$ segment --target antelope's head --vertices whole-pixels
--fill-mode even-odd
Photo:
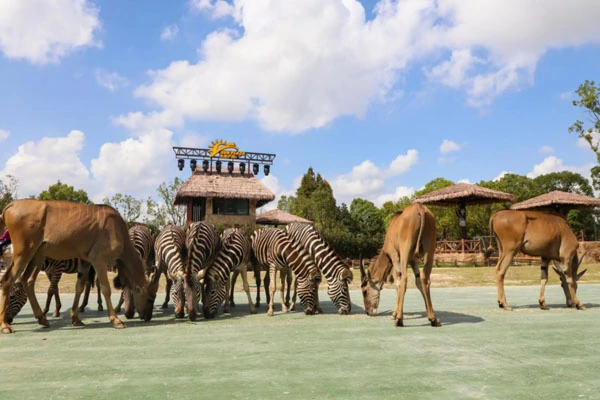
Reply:
[[[378,308],[380,299],[380,295],[384,282],[378,282],[371,279],[369,271],[365,271],[362,259],[360,263],[361,281],[361,289],[363,297],[365,311],[369,316],[373,316],[377,315]]]

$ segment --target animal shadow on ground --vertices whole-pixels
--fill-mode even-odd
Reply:
[[[541,311],[549,311],[555,309],[569,309],[565,303],[556,303],[552,304],[547,304],[548,310],[541,310],[538,304],[516,305],[511,305],[513,311],[537,309]],[[593,308],[600,307],[600,304],[594,303],[582,303],[587,308]],[[577,311],[575,306],[569,308]]]
[[[472,324],[484,322],[484,318],[477,316],[449,311],[442,311],[436,310],[436,317],[442,322],[442,327],[445,326],[460,324]],[[423,319],[424,321],[422,325],[431,325],[427,319],[427,315],[425,311],[420,312],[404,312],[404,321],[419,319]],[[392,311],[391,310],[380,313],[379,315],[384,316],[389,316],[391,319]],[[404,325],[409,327],[412,325]]]

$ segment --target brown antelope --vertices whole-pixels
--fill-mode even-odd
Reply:
[[[48,322],[37,301],[34,290],[35,280],[46,257],[62,260],[73,258],[79,258],[91,263],[95,268],[107,306],[109,318],[115,328],[125,328],[124,323],[117,317],[110,299],[110,288],[106,267],[116,262],[121,277],[134,292],[135,306],[141,318],[147,321],[151,319],[153,305],[157,287],[149,284],[142,261],[130,242],[126,223],[115,209],[104,205],[87,205],[63,201],[45,201],[25,199],[13,201],[4,208],[2,219],[11,233],[13,248],[13,261],[1,279],[2,293],[0,299],[0,328],[2,333],[14,332],[6,319],[6,309],[9,294],[15,282],[20,281],[26,282],[27,293],[34,315],[40,324],[48,328]],[[78,316],[78,303],[86,279],[78,279],[74,303],[71,313],[72,325],[83,325]]]
[[[494,235],[498,244],[499,256],[496,268],[496,278],[499,307],[508,310],[512,310],[506,300],[504,288],[504,281],[507,270],[515,255],[520,252],[530,256],[541,256],[541,287],[538,301],[541,309],[548,309],[544,294],[548,278],[548,266],[550,261],[564,264],[566,269],[555,264],[554,268],[561,278],[561,283],[569,308],[574,304],[579,310],[586,309],[576,296],[577,282],[587,270],[577,273],[580,263],[577,254],[579,244],[566,219],[559,215],[533,211],[511,210],[501,210],[489,217],[490,235]],[[489,247],[487,254],[493,249]]]
[[[405,208],[403,212],[394,215],[387,230],[383,247],[375,261],[366,272],[361,262],[361,286],[366,314],[371,315],[376,315],[380,297],[380,292],[384,284],[393,272],[396,286],[396,304],[392,315],[395,320],[396,326],[403,326],[403,305],[407,283],[407,268],[409,263],[414,273],[417,287],[424,298],[427,316],[432,326],[436,327],[441,326],[440,320],[436,317],[432,304],[430,293],[430,279],[436,243],[435,217],[428,208],[420,204],[414,204]],[[423,276],[421,275],[417,264],[417,257],[420,253],[424,256]]]

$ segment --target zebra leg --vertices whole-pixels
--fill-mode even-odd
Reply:
[[[235,285],[237,278],[240,273],[237,269],[232,272],[231,281],[231,288],[229,293],[228,294],[229,300],[231,307],[235,307],[234,296],[234,291]]]
[[[293,280],[294,288],[293,294],[292,298],[290,308],[291,311],[295,311],[297,296],[297,279],[295,279]]]
[[[271,288],[270,289],[270,298],[268,302],[269,307],[268,310],[268,314],[269,316],[273,316],[274,312],[273,301],[275,292],[276,284],[276,273],[277,271],[275,266],[270,266],[269,271],[270,279],[272,280],[273,284]]]
[[[288,269],[286,276],[286,292],[285,303],[288,308],[290,305],[290,296],[292,281],[292,272]],[[283,282],[282,280],[282,284],[283,286]]]
[[[285,298],[284,295],[287,279],[288,274],[289,275],[290,271],[288,270],[281,270],[280,273],[280,279],[281,283],[280,288],[280,301],[282,312],[288,312],[288,306],[285,302]]]
[[[267,271],[265,275],[265,277],[263,281],[264,291],[265,289],[266,302],[270,304],[271,300],[272,297],[269,289],[271,280],[270,273]]]
[[[246,292],[250,309],[251,314],[256,314],[257,312],[255,307],[253,303],[252,302],[252,298],[251,298],[249,286],[246,266],[244,266],[242,271],[241,272],[243,283],[244,291]]]
[[[59,283],[62,276],[62,273],[59,272],[52,275],[51,280],[49,291],[49,293],[51,288],[55,299],[55,310],[52,317],[60,317],[60,311],[62,304],[60,300],[59,291]],[[47,307],[49,307],[49,303],[47,300]]]
[[[166,284],[166,293],[164,303],[163,301],[162,307],[163,309],[167,309],[168,308],[168,304],[170,300],[170,298],[173,282],[167,275],[165,272]]]
[[[256,307],[260,307],[260,284],[261,280],[260,273],[260,267],[255,267],[254,270],[254,275],[256,283],[257,290],[256,297],[256,301],[255,305]],[[267,304],[269,304],[269,302],[267,299]],[[265,291],[267,290],[265,287]],[[267,274],[268,276],[268,271]],[[265,279],[266,281],[266,276]]]

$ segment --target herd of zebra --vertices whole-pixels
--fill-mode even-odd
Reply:
[[[222,304],[224,312],[229,312],[229,307],[233,302],[234,287],[237,276],[241,274],[251,313],[256,313],[256,309],[260,304],[260,291],[261,271],[267,271],[263,281],[269,315],[274,315],[273,302],[276,286],[276,273],[280,270],[280,300],[282,311],[294,310],[297,295],[306,314],[322,313],[318,297],[318,289],[323,275],[327,283],[327,291],[339,313],[345,315],[351,312],[351,303],[348,286],[354,275],[347,264],[341,260],[311,224],[295,223],[287,225],[285,230],[270,227],[257,229],[249,239],[240,228],[228,228],[219,235],[212,223],[202,221],[190,224],[186,229],[173,225],[166,225],[155,238],[150,228],[142,224],[135,224],[129,230],[129,238],[145,265],[149,281],[156,283],[163,275],[166,279],[166,296],[161,308],[167,308],[171,299],[174,305],[175,318],[184,318],[187,311],[189,320],[196,321],[201,309],[206,320],[216,317]],[[82,260],[76,259],[58,261],[47,258],[42,267],[50,282],[46,304],[42,313],[47,313],[54,295],[56,306],[53,316],[59,316],[61,305],[57,286],[63,274],[88,272],[89,278],[80,312],[84,311],[95,276],[92,265]],[[10,295],[7,310],[7,320],[11,322],[27,301],[27,293],[23,285],[15,285]],[[114,286],[123,289],[119,303],[115,309],[119,311],[124,301],[133,301],[131,293],[117,275],[114,279]],[[257,286],[256,305],[252,302],[247,275],[248,265],[253,270]],[[294,282],[294,294],[290,303],[290,288]],[[98,309],[102,310],[102,300],[98,292]],[[287,296],[283,295],[287,285]]]

